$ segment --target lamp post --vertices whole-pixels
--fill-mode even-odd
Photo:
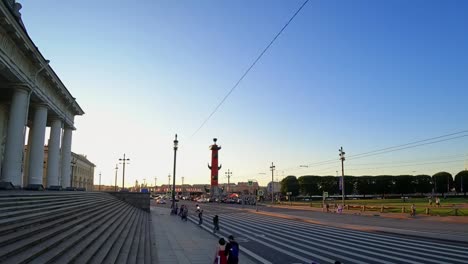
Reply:
[[[173,142],[174,144],[174,158],[173,175],[173,180],[172,197],[172,208],[176,207],[175,206],[175,189],[176,171],[176,155],[178,147],[177,133],[176,135],[175,133],[175,138]]]
[[[75,175],[75,170],[77,162],[76,158],[72,158],[74,159],[70,162],[71,164],[72,170],[70,182],[70,188],[73,188],[73,179]]]
[[[274,202],[274,173],[275,167],[272,161],[272,165],[270,167],[272,174],[271,190],[272,194],[272,206]]]
[[[228,181],[227,190],[226,190],[228,195],[229,195],[230,187],[230,177],[232,176],[232,172],[228,169],[228,170],[229,171],[225,172],[226,176],[228,179]]]
[[[344,174],[344,170],[345,152],[343,150],[342,146],[339,150],[340,154],[339,155],[341,161],[342,169],[342,179],[341,183],[342,191],[342,201],[343,207],[345,204],[345,189]]]
[[[125,180],[125,168],[126,162],[130,160],[128,157],[127,159],[125,154],[124,152],[123,158],[119,158],[119,161],[121,161],[123,165],[123,171],[122,186],[122,190],[126,189],[125,188],[124,182]]]
[[[169,191],[170,189],[171,191],[171,175],[169,172],[168,177],[169,180],[168,181],[167,194]]]
[[[117,192],[117,182],[118,168],[118,164],[116,164],[115,171],[115,182],[114,191]]]

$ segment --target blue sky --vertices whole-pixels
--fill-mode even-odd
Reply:
[[[209,147],[214,136],[223,147],[220,152],[221,182],[225,181],[224,172],[229,168],[233,173],[232,181],[258,180],[265,185],[270,178],[266,173],[272,161],[277,165],[279,176],[313,174],[334,175],[339,163],[300,169],[286,170],[292,167],[337,158],[340,145],[350,155],[446,134],[467,129],[468,43],[468,2],[461,1],[310,1],[208,123],[195,136],[191,136],[258,55],[298,8],[303,1],[90,1],[23,1],[23,20],[32,39],[86,112],[84,116],[76,118],[73,151],[85,154],[97,165],[96,175],[101,171],[103,184],[113,183],[115,164],[125,151],[132,161],[126,169],[127,185],[144,179],[159,184],[168,182],[167,175],[172,172],[172,141],[175,133],[179,133],[180,145],[177,170],[178,182],[183,175],[186,183],[209,183]],[[352,175],[379,174],[433,173],[444,170],[455,173],[464,168],[468,143],[468,137],[349,162],[345,164]],[[406,166],[410,161],[431,164]]]

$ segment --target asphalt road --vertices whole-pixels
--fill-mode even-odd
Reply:
[[[226,237],[232,234],[243,248],[257,255],[253,257],[259,263],[333,263],[337,260],[345,263],[468,263],[468,243],[440,240],[436,232],[454,232],[459,228],[466,232],[466,225],[453,225],[447,230],[439,230],[433,222],[428,231],[421,226],[421,222],[404,219],[391,219],[377,218],[349,215],[340,215],[298,210],[290,210],[282,208],[275,208],[259,207],[261,212],[302,217],[297,219],[293,216],[289,219],[260,214],[242,209],[240,205],[206,203],[200,205],[204,212],[203,216],[204,220],[203,227],[207,230],[213,230],[212,219],[215,214],[219,215],[221,229],[219,234]],[[418,225],[428,232],[433,231],[434,235],[427,238],[409,235],[402,235],[364,231],[339,227],[341,222],[345,226],[360,220],[361,225],[368,220],[371,225],[379,226],[379,221],[384,226],[392,224],[401,229],[413,225]],[[193,223],[198,223],[194,202],[185,202],[190,208],[189,218]],[[312,221],[302,221],[303,215],[307,215]],[[245,206],[246,209],[255,209],[255,206]],[[444,223],[437,223],[442,227]]]

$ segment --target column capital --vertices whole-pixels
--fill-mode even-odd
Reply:
[[[12,83],[8,84],[8,87],[12,88],[19,91],[30,92],[32,91],[32,89],[28,84],[24,83]]]
[[[47,108],[47,110],[49,105],[46,103],[42,103],[42,102],[40,103],[34,103],[30,104],[30,108],[31,107],[34,109],[43,108]]]

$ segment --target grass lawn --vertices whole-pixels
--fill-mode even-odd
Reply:
[[[456,198],[441,198],[441,203],[439,208],[435,207],[435,199],[433,199],[432,206],[429,206],[428,198],[410,198],[405,201],[401,199],[372,199],[350,200],[346,200],[346,204],[350,206],[349,210],[361,210],[361,206],[366,206],[366,211],[375,211],[380,212],[382,206],[384,206],[384,213],[402,213],[402,207],[405,207],[405,212],[409,213],[409,209],[413,203],[415,205],[417,214],[426,214],[426,208],[430,209],[429,215],[449,216],[450,215],[468,216],[468,198],[458,197]],[[308,206],[320,208],[322,207],[322,201],[316,201],[309,202],[282,202],[283,205],[302,206]],[[334,201],[328,201],[332,208],[335,203],[337,204],[341,203],[341,200],[336,200]],[[456,207],[458,211],[454,211]]]

